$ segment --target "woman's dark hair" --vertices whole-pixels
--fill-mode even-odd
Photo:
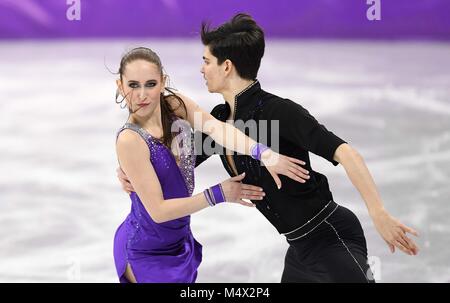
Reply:
[[[161,140],[164,145],[170,147],[175,134],[171,130],[172,123],[176,117],[175,111],[181,106],[184,111],[184,117],[179,117],[184,119],[187,114],[187,109],[182,99],[174,93],[173,88],[165,87],[166,94],[162,93],[160,95],[161,118],[163,130],[163,137]],[[142,47],[137,47],[128,52],[122,57],[118,73],[121,79],[127,65],[132,62],[138,60],[144,60],[157,66],[162,78],[164,74],[160,58],[155,52],[148,48]],[[178,107],[173,108],[173,104],[169,103],[169,99],[178,101]],[[120,93],[117,88],[116,95],[116,103],[123,103],[125,96],[123,97],[122,101],[118,102],[117,99]],[[130,108],[129,110],[130,114],[132,113]]]
[[[218,60],[219,65],[228,59],[233,63],[240,77],[248,80],[252,80],[256,79],[257,75],[264,52],[265,47],[264,32],[258,25],[250,15],[241,13],[236,15],[229,21],[214,29],[210,29],[208,25],[203,21],[201,31],[201,38],[204,45],[209,47],[210,51]]]

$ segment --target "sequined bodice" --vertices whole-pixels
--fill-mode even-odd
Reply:
[[[173,122],[172,130],[176,129],[178,134],[175,136],[172,145],[172,150],[176,151],[179,159],[179,163],[177,163],[176,158],[170,149],[160,141],[154,138],[144,129],[133,123],[127,123],[119,130],[119,134],[124,129],[131,129],[139,133],[146,142],[150,151],[150,159],[155,170],[160,180],[160,183],[165,183],[167,175],[167,173],[173,173],[175,168],[179,171],[184,180],[189,196],[192,195],[194,188],[194,176],[195,160],[193,134],[189,125],[185,120],[178,119]],[[164,188],[163,184],[160,185]]]

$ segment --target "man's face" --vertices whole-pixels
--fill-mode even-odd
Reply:
[[[218,59],[212,55],[208,46],[205,45],[203,55],[203,63],[200,71],[203,75],[203,76],[206,81],[207,88],[210,93],[219,93],[223,90],[225,83],[225,64],[218,65]]]

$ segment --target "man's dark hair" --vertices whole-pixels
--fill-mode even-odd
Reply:
[[[240,77],[248,80],[252,80],[256,79],[257,75],[264,52],[265,47],[264,32],[253,19],[250,15],[241,13],[236,15],[229,21],[214,29],[210,29],[208,24],[202,22],[201,35],[202,43],[209,47],[210,51],[218,60],[218,64],[222,64],[225,60],[229,59],[234,65]]]

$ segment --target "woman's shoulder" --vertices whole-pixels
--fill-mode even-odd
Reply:
[[[122,131],[118,134],[116,142],[116,152],[121,162],[122,161],[139,161],[144,160],[149,158],[150,154],[150,149],[147,143],[142,136],[135,131],[131,129],[122,129]]]
[[[147,145],[147,139],[144,133],[139,132],[138,129],[126,128],[122,128],[118,133],[116,142],[117,146],[127,147],[132,148],[140,146]]]

